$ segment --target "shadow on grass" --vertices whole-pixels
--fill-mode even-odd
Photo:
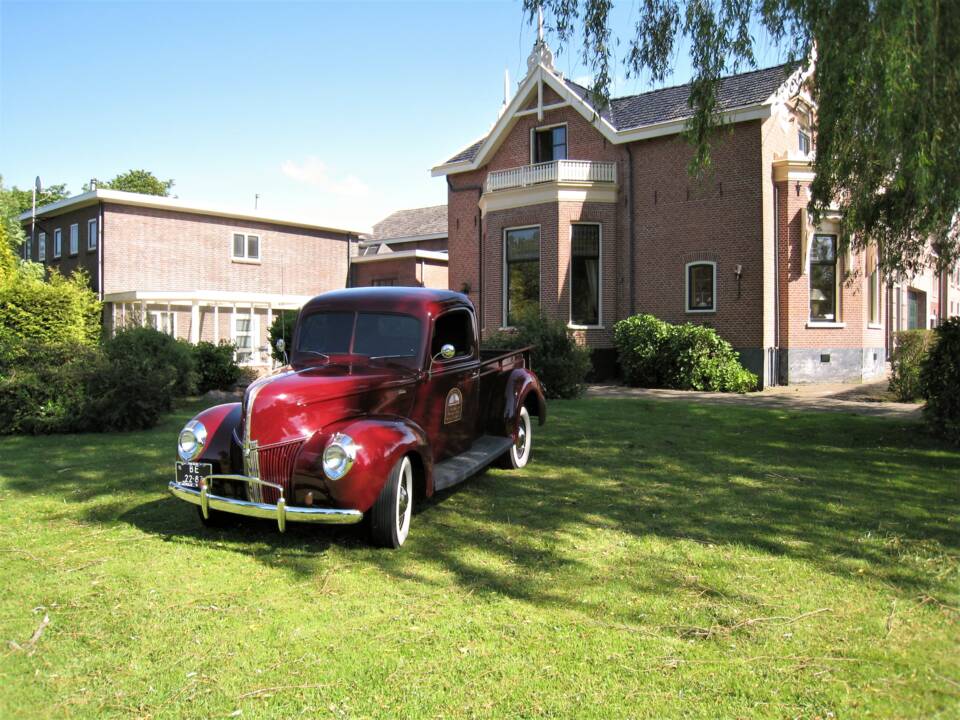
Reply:
[[[683,559],[629,554],[622,559],[625,579],[591,576],[592,569],[570,549],[578,536],[603,530],[722,546],[741,546],[808,562],[829,572],[847,575],[865,569],[864,580],[882,582],[905,594],[946,592],[955,572],[960,544],[960,455],[921,435],[916,425],[875,418],[627,400],[554,402],[549,426],[537,429],[533,462],[521,472],[492,471],[423,504],[415,517],[410,543],[400,552],[366,550],[365,526],[334,528],[290,524],[282,536],[271,522],[246,520],[219,531],[201,527],[193,507],[163,496],[172,469],[171,446],[186,413],[176,414],[155,431],[125,435],[0,439],[0,472],[8,492],[65,500],[63,514],[90,522],[124,522],[171,542],[216,543],[303,576],[319,572],[317,557],[333,544],[365,551],[361,559],[399,578],[437,584],[453,582],[469,590],[512,597],[539,604],[580,604],[589,612],[591,601],[572,598],[569,590],[554,590],[551,579],[561,573],[582,577],[582,583],[623,584],[624,593],[671,592],[691,580],[682,574]],[[759,604],[744,588],[703,586],[697,591]]]

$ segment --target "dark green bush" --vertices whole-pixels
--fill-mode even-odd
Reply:
[[[80,421],[83,430],[97,432],[138,430],[153,427],[164,413],[173,409],[174,389],[180,383],[176,367],[142,360],[130,354],[120,353],[112,358],[104,355],[89,375],[86,387],[86,396]]]
[[[222,341],[219,345],[207,342],[199,342],[193,349],[197,375],[197,392],[202,394],[212,390],[229,390],[240,379],[241,371],[234,359],[234,345]]]
[[[898,332],[894,334],[894,349],[891,355],[891,376],[889,382],[889,388],[901,402],[909,402],[921,398],[920,368],[929,351],[934,338],[933,334],[930,330],[917,329]]]
[[[515,330],[494,333],[485,340],[484,347],[494,349],[512,349],[529,346],[533,346],[531,362],[532,368],[543,384],[548,398],[574,398],[582,395],[586,376],[590,369],[590,354],[588,349],[577,344],[562,322],[531,316],[519,320]]]
[[[269,336],[272,358],[279,363],[285,363],[283,354],[276,349],[276,340],[283,338],[287,346],[287,353],[289,353],[292,340],[293,332],[298,312],[294,311],[281,310],[275,316],[272,324],[269,330]]]
[[[927,422],[934,433],[946,438],[955,444],[960,445],[960,318],[952,318],[936,328],[933,346],[922,363],[920,373],[921,394],[926,400],[924,415]]]
[[[625,381],[632,386],[744,393],[758,388],[758,377],[740,366],[738,355],[729,343],[721,338],[712,328],[689,323],[678,325],[667,323],[649,315],[636,315],[616,323],[614,327],[614,338]]]
[[[197,375],[193,347],[185,341],[177,340],[163,332],[147,327],[136,327],[120,330],[103,344],[104,353],[110,363],[147,374],[158,368],[173,370],[173,378],[170,390],[172,396],[185,396],[195,394],[197,389]]]

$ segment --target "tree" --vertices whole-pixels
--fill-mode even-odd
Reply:
[[[15,188],[8,189],[3,186],[2,177],[0,175],[0,272],[4,276],[16,270],[16,259],[19,254],[19,250],[26,238],[24,231],[18,217],[21,212],[19,201]]]
[[[36,206],[39,207],[50,204],[71,196],[65,183],[61,183],[43,188],[36,198]],[[17,206],[18,214],[31,210],[33,202],[33,189],[23,189],[13,186],[9,191]]]
[[[753,27],[759,25],[790,59],[812,59],[814,68],[806,84],[817,105],[817,145],[810,207],[815,223],[826,209],[836,203],[844,213],[842,243],[859,248],[876,241],[883,270],[893,277],[920,271],[928,260],[928,243],[932,243],[940,269],[953,265],[960,254],[960,12],[951,0],[640,0],[636,25],[626,40],[627,54],[621,59],[629,77],[647,73],[655,83],[665,81],[677,48],[686,39],[693,71],[689,103],[693,111],[685,132],[694,149],[693,174],[709,170],[711,141],[721,123],[715,111],[720,77],[755,66]],[[563,45],[579,32],[583,60],[595,73],[593,92],[602,106],[608,99],[614,53],[620,42],[611,25],[612,0],[523,0],[530,23],[542,7],[553,19],[553,30]]]
[[[172,188],[175,183],[173,179],[161,180],[149,171],[140,169],[132,170],[119,174],[111,180],[98,183],[98,187],[129,192],[168,197]],[[84,191],[89,190],[90,186],[84,186]]]
[[[269,338],[271,349],[271,355],[274,360],[281,363],[285,362],[284,354],[277,349],[276,345],[277,339],[284,339],[287,353],[291,352],[291,344],[298,311],[280,310],[275,316],[272,324],[269,330]]]

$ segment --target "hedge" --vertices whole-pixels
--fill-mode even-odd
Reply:
[[[926,400],[924,416],[929,426],[934,433],[946,438],[954,444],[960,445],[960,318],[955,317],[944,322],[936,329],[934,341],[925,359],[921,362],[920,375],[920,386],[921,394]]]
[[[923,329],[894,332],[894,348],[891,354],[891,374],[888,387],[900,401],[908,402],[921,398],[921,387],[920,376],[921,364],[926,357],[933,342],[934,338],[932,331]]]

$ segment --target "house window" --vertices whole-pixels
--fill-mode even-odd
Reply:
[[[79,244],[79,225],[75,223],[70,225],[69,246],[69,251],[71,256],[74,256],[78,254]]]
[[[88,219],[87,230],[88,238],[87,249],[91,251],[96,249],[98,240],[97,235],[97,219]]]
[[[260,236],[255,234],[233,233],[232,240],[232,259],[239,260],[260,261]]]
[[[566,126],[562,125],[555,127],[534,131],[533,163],[538,163],[566,159],[567,155]]]
[[[175,313],[172,311],[148,311],[147,316],[147,323],[149,327],[172,336],[176,337],[176,330]]]
[[[62,254],[62,230],[58,228],[54,230],[54,237],[53,258],[60,258]]]
[[[249,364],[253,362],[259,338],[259,324],[257,314],[251,313],[249,314],[238,314],[234,317],[233,332],[233,342],[236,348],[236,361],[241,364]]]
[[[571,269],[571,325],[595,326],[600,324],[600,254],[601,226],[597,224],[576,224],[572,226]]]
[[[686,312],[714,312],[716,308],[715,294],[716,276],[716,262],[695,262],[686,264]]]
[[[529,315],[539,315],[540,279],[540,227],[530,227],[505,230],[505,281],[504,306],[505,325],[512,328],[519,318]]]
[[[810,262],[810,318],[814,321],[837,322],[837,237],[833,235],[815,235],[812,244]]]
[[[869,323],[875,325],[879,325],[881,321],[880,318],[880,269],[878,267],[874,269],[869,278]]]
[[[391,277],[389,278],[377,278],[372,281],[371,285],[374,287],[378,287],[397,286],[397,277]]]
[[[925,302],[925,294],[914,290],[908,290],[907,294],[908,312],[908,325],[907,329],[926,329],[926,320],[924,312]]]
[[[799,152],[803,155],[809,155],[811,151],[811,139],[808,133],[801,129],[798,132],[798,138]]]
[[[32,238],[28,238],[23,245],[23,259],[30,262],[32,255]]]
[[[38,261],[46,261],[46,232],[40,232],[38,238]]]

